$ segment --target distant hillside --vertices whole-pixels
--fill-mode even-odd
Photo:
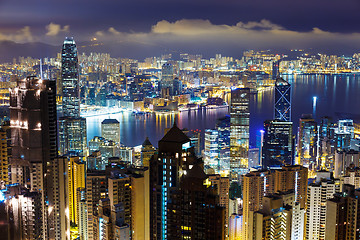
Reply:
[[[27,43],[23,44],[17,43],[10,41],[0,41],[0,62],[12,62],[13,58],[17,58],[16,59],[20,56],[24,56],[25,57],[30,56],[34,58],[55,57],[57,53],[61,51],[61,47],[59,46],[53,46],[48,44],[42,43],[36,42],[38,43]]]

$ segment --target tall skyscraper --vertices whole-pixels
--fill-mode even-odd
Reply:
[[[218,140],[219,156],[219,160],[220,170],[223,174],[224,173],[228,174],[230,170],[230,123],[231,119],[229,115],[226,115],[224,118],[218,119],[216,126],[216,130],[218,131]]]
[[[9,127],[11,126],[5,125],[4,125],[0,127],[0,153],[1,151],[0,159],[0,189],[4,189],[5,185],[9,184],[9,176],[8,171],[9,167],[8,156],[8,135]]]
[[[230,169],[233,174],[240,174],[248,172],[248,160],[249,138],[249,127],[250,111],[249,107],[250,97],[250,88],[240,88],[231,91],[230,119]]]
[[[63,91],[62,95],[63,99],[62,100],[62,104],[63,116],[76,117],[74,118],[80,117],[80,94],[79,79],[78,58],[78,54],[76,45],[74,39],[71,37],[66,37],[62,49],[62,58],[61,60],[62,64],[61,68],[62,80],[62,87]]]
[[[277,78],[275,83],[275,87],[274,108],[274,119],[275,119],[288,122],[291,121],[291,86],[288,82],[281,78]]]
[[[62,50],[62,64],[61,68],[62,76],[62,117],[59,118],[59,149],[60,155],[80,156],[84,158],[87,154],[86,149],[87,144],[86,135],[86,119],[80,117],[80,89],[77,48],[74,39],[67,37],[64,42]]]
[[[173,87],[174,72],[173,65],[170,63],[165,63],[162,67],[162,72],[161,70],[162,75],[161,80],[161,96],[164,98],[168,98],[173,95]]]
[[[207,178],[201,166],[202,161],[195,156],[194,149],[190,147],[190,140],[175,124],[159,142],[159,149],[158,153],[154,155],[150,161],[150,239],[176,239],[193,238],[198,235],[200,239],[222,239],[223,229],[223,209],[218,206],[218,201],[215,195],[203,184]],[[207,213],[213,214],[213,217],[208,216]],[[207,233],[204,229],[209,230]],[[216,231],[220,229],[220,233]],[[205,215],[199,213],[205,213]]]
[[[293,156],[294,152],[293,145],[292,126],[292,122],[286,122],[278,120],[268,120],[264,122],[264,134],[262,152],[262,164],[264,168],[273,166],[292,165],[293,163]]]
[[[298,134],[297,147],[298,162],[297,163],[309,168],[310,170],[314,170],[318,167],[317,158],[317,141],[318,133],[317,124],[312,117],[312,115],[303,115],[300,119]]]
[[[69,203],[69,217],[71,222],[77,225],[78,225],[79,221],[78,222],[79,215],[78,213],[80,196],[77,196],[80,194],[79,189],[81,189],[85,188],[85,174],[86,169],[85,162],[81,162],[78,157],[70,157],[68,167],[68,181]]]
[[[53,179],[56,174],[51,167],[56,162],[57,152],[57,140],[56,135],[57,131],[56,96],[56,85],[55,81],[38,79],[35,77],[29,77],[24,79],[18,80],[16,88],[10,90],[10,121],[11,135],[12,157],[10,164],[11,165],[12,183],[18,183],[29,188],[32,191],[37,191],[41,193],[41,202],[43,210],[43,220],[44,238],[51,238],[54,234],[54,230],[47,225],[48,217],[48,209],[56,200],[53,194],[55,183]]]

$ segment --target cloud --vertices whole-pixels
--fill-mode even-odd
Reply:
[[[220,52],[223,50],[229,52],[241,49],[258,49],[279,48],[283,49],[300,48],[315,48],[324,49],[328,48],[342,50],[350,46],[354,49],[360,49],[360,33],[340,33],[324,31],[316,27],[309,31],[305,32],[295,31],[287,29],[282,26],[265,19],[259,21],[239,22],[233,25],[217,24],[213,24],[209,20],[195,19],[184,19],[172,22],[165,20],[160,21],[151,27],[150,31],[146,32],[121,32],[112,27],[104,31],[96,33],[100,40],[120,43],[139,44],[183,51],[190,49],[201,51],[216,51]]]
[[[16,33],[11,34],[1,33],[0,31],[0,40],[6,40],[20,42],[31,42],[35,40],[31,32],[31,30],[29,26],[26,26],[21,29],[14,32]]]
[[[56,24],[52,22],[49,24],[45,26],[47,27],[45,27],[47,31],[46,36],[56,36],[61,32],[69,32],[69,27],[70,29],[69,25],[66,25],[62,28],[60,24]]]

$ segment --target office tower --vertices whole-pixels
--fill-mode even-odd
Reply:
[[[250,97],[250,88],[240,88],[231,91],[230,120],[230,171],[236,175],[246,173],[248,170],[248,160],[249,138],[249,125],[250,111],[249,107]]]
[[[1,151],[0,160],[0,189],[4,189],[5,187],[5,185],[9,184],[8,169],[9,169],[8,154],[8,132],[9,126],[2,125],[0,129],[0,153]]]
[[[98,212],[99,200],[107,198],[107,188],[108,183],[107,178],[104,171],[88,171],[86,177],[86,198],[85,198],[87,206],[86,205],[87,215],[87,223],[86,230],[82,228],[78,230],[87,232],[87,239],[90,240],[99,239],[99,233],[98,222],[97,215],[98,217]],[[79,228],[83,226],[80,225]]]
[[[94,138],[90,140],[88,145],[89,147],[89,154],[91,154],[95,151],[99,151],[100,149],[101,144],[103,144],[105,140],[105,138],[97,136],[94,136]]]
[[[173,84],[173,94],[174,96],[181,95],[183,89],[183,85],[181,80],[180,79],[176,77],[175,79],[174,77]]]
[[[292,165],[293,163],[293,153],[294,155],[293,147],[292,122],[286,122],[278,120],[268,120],[264,122],[264,132],[262,152],[262,164],[264,168],[275,166]]]
[[[114,151],[114,156],[119,156],[119,157],[121,160],[122,161],[129,164],[134,164],[134,148],[130,147],[127,147],[123,145],[121,145],[118,149],[119,153],[117,153],[117,148],[115,153]],[[101,146],[100,148],[101,152],[103,148]],[[149,151],[149,155],[151,154]],[[151,156],[148,156],[151,158],[152,154]],[[141,155],[141,153],[139,154]],[[141,158],[141,156],[139,157]],[[139,165],[141,165],[140,163]],[[150,150],[150,147],[149,148]]]
[[[210,129],[206,129],[205,131],[205,135],[204,140],[205,138],[204,147],[204,159],[205,165],[209,166],[211,168],[216,172],[214,173],[219,173],[220,171],[219,155],[218,136],[218,131]]]
[[[99,214],[97,217],[97,222],[99,229],[99,239],[130,239],[130,230],[128,224],[124,223],[124,212],[123,205],[120,203],[113,206],[109,205],[109,199],[101,199],[99,206]]]
[[[190,140],[190,144],[193,148],[194,146],[195,155],[197,156],[201,156],[202,153],[200,152],[202,151],[201,146],[201,138],[202,140],[201,134],[201,130],[195,129],[197,130],[193,130],[183,129],[182,130]]]
[[[286,122],[290,122],[291,120],[291,86],[288,82],[281,78],[277,78],[275,84],[274,108],[274,119],[275,119]]]
[[[87,155],[86,124],[86,119],[84,118],[60,117],[59,122],[59,151],[60,155],[78,156],[83,158]]]
[[[161,81],[161,96],[164,98],[168,98],[173,95],[173,86],[174,72],[173,65],[170,63],[165,63],[162,67],[162,69],[161,74],[162,72]]]
[[[297,148],[298,160],[299,164],[309,168],[311,170],[315,170],[318,168],[317,155],[317,136],[318,138],[317,124],[314,120],[311,115],[303,115],[300,119],[298,134]]]
[[[85,188],[85,173],[86,169],[85,162],[80,161],[78,157],[70,157],[69,161],[68,170],[68,181],[69,203],[69,217],[71,222],[77,225],[78,225],[78,220],[79,216],[78,212],[80,199],[79,193],[79,189],[81,189]]]
[[[217,132],[218,130],[218,139],[219,157],[219,161],[220,169],[221,173],[226,173],[226,175],[229,173],[230,169],[230,119],[231,119],[229,115],[226,115],[226,116],[222,118],[217,120],[216,127]]]
[[[115,119],[105,119],[101,124],[101,136],[106,139],[109,140],[113,141],[116,143],[120,143],[120,123]]]
[[[327,139],[331,138],[332,132],[332,125],[331,118],[329,117],[322,117],[321,120],[319,132],[319,137],[322,139],[328,138]]]
[[[63,92],[62,93],[62,104],[63,116],[73,117],[77,118],[80,117],[80,96],[79,79],[78,58],[78,54],[76,45],[74,39],[71,37],[66,37],[63,44],[62,48],[61,59],[62,66],[61,67],[61,75]]]
[[[84,158],[87,154],[86,146],[87,142],[86,137],[86,119],[80,117],[80,100],[78,58],[77,48],[74,39],[67,37],[64,42],[62,50],[62,64],[61,68],[62,74],[61,73],[62,81],[62,117],[59,118],[59,151],[60,155],[79,156]]]
[[[53,231],[46,226],[48,211],[48,206],[47,202],[52,203],[56,202],[51,192],[55,184],[53,181],[54,173],[51,166],[56,159],[57,153],[57,142],[56,135],[57,131],[56,120],[56,86],[54,81],[38,79],[34,77],[28,77],[17,82],[17,87],[10,90],[10,118],[12,157],[10,164],[11,168],[12,183],[18,183],[29,188],[33,191],[37,191],[41,193],[42,199],[41,203],[43,208],[43,221],[44,237],[49,238],[53,235]]]
[[[278,78],[280,74],[279,71],[280,60],[277,60],[273,62],[272,65],[272,79],[274,80]]]
[[[337,178],[344,176],[346,172],[346,169],[351,166],[355,167],[359,167],[360,158],[360,154],[358,151],[350,150],[339,150],[341,151],[336,151],[335,155],[334,172],[334,177]]]
[[[130,233],[131,231],[131,221],[132,223],[131,214],[131,205],[132,201],[131,196],[131,176],[114,171],[112,171],[111,176],[108,180],[108,196],[110,200],[110,206],[113,206],[121,203],[123,208],[123,217],[124,223],[128,224],[130,227]]]
[[[353,239],[357,239],[356,234],[358,230],[357,228],[358,204],[358,199],[354,196],[337,194],[332,198],[327,200],[326,205],[326,214],[325,239],[328,240]]]
[[[92,170],[105,170],[106,165],[102,158],[101,153],[100,151],[93,151],[87,158],[87,169]]]
[[[308,186],[307,205],[306,216],[306,220],[305,239],[312,239],[316,240],[325,238],[326,216],[326,203],[327,199],[333,198],[333,194],[340,192],[340,180],[332,178],[329,172],[319,172],[317,182],[313,183]]]
[[[335,148],[339,150],[350,150],[351,146],[351,141],[354,137],[354,127],[353,120],[347,119],[343,120],[339,120],[338,123],[337,128],[334,129],[335,140],[336,142]]]
[[[209,175],[208,178],[211,183],[212,187],[213,185],[217,191],[217,195],[219,196],[219,205],[225,209],[225,218],[224,223],[225,221],[224,228],[225,238],[227,239],[229,235],[228,229],[229,227],[229,188],[230,184],[229,179],[228,177],[222,177],[218,174],[214,175]]]
[[[348,167],[345,172],[346,173],[342,176],[343,182],[343,184],[345,184],[354,186],[355,189],[359,189],[360,187],[360,169],[357,167]]]
[[[154,155],[156,150],[151,143],[148,137],[146,137],[146,138],[142,145],[141,152],[141,158],[142,166],[149,167],[149,163],[152,156],[153,155]]]

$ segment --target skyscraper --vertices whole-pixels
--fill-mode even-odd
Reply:
[[[312,170],[316,169],[318,167],[317,158],[317,132],[318,132],[317,128],[317,124],[312,117],[312,115],[303,115],[300,119],[298,134],[297,147],[298,163]]]
[[[288,122],[291,121],[291,86],[288,82],[281,78],[277,78],[275,84],[275,88],[274,109],[274,119],[275,119]]]
[[[114,119],[106,119],[102,121],[101,126],[101,137],[105,138],[105,139],[114,141],[116,143],[120,143],[120,124],[118,120]]]
[[[78,55],[76,45],[74,39],[67,37],[64,42],[62,50],[62,64],[61,69],[62,75],[62,117],[59,118],[59,149],[60,155],[80,156],[83,157],[87,156],[86,147],[87,142],[86,137],[86,119],[80,117],[80,97],[78,59]]]
[[[76,117],[80,117],[80,96],[79,79],[78,58],[78,54],[76,45],[74,39],[71,37],[66,37],[62,49],[62,65],[61,69],[62,79],[62,87],[63,89],[62,98],[63,96],[62,103],[63,116]]]
[[[162,67],[162,72],[161,70],[162,75],[161,80],[161,95],[163,98],[167,98],[173,95],[173,87],[174,72],[173,65],[170,63],[165,63]]]
[[[250,111],[249,107],[250,97],[250,88],[240,88],[231,91],[231,98],[230,115],[231,119],[230,126],[230,168],[233,173],[237,174],[246,173],[248,169],[248,160],[249,138],[249,125]]]
[[[262,151],[262,163],[264,168],[273,166],[292,165],[293,163],[293,145],[292,126],[292,122],[286,122],[278,120],[268,120],[264,122],[264,137]]]
[[[205,185],[204,182],[207,178],[201,166],[203,164],[201,160],[195,156],[194,149],[190,147],[190,140],[175,124],[159,142],[159,151],[150,159],[150,239],[185,239],[196,238],[197,235],[199,239],[223,239],[224,209],[220,207],[216,193]]]

